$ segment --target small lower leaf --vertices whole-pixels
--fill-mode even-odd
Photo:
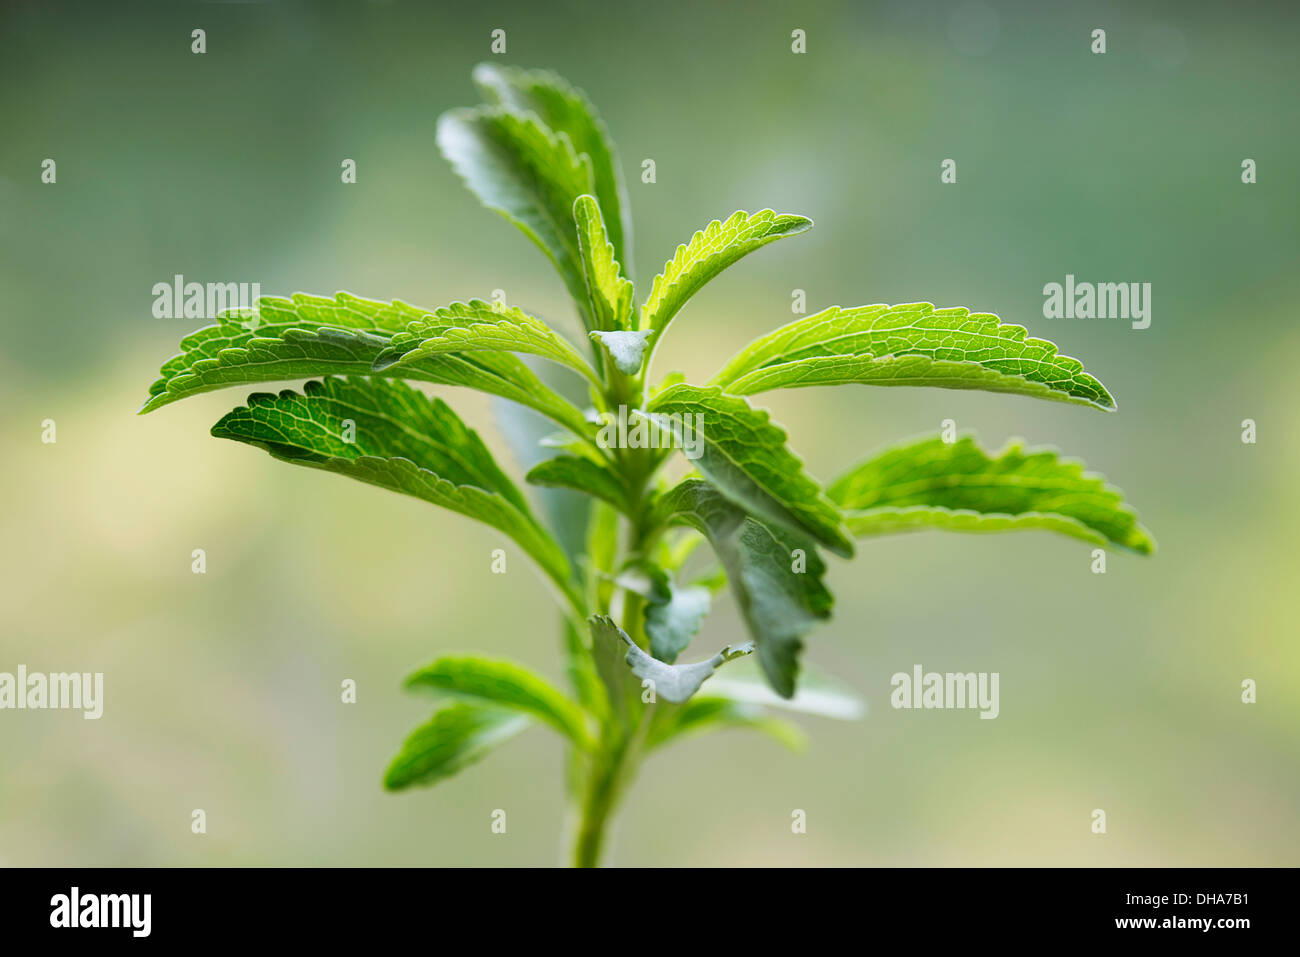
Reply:
[[[467,766],[479,760],[495,747],[523,731],[531,722],[529,717],[515,713],[468,704],[455,704],[435,712],[431,719],[411,733],[390,765],[385,776],[384,785],[388,790],[398,790],[417,785],[427,786],[454,775]]]
[[[426,689],[434,692],[473,697],[501,708],[522,712],[546,722],[581,747],[589,749],[593,746],[583,710],[550,683],[526,668],[508,661],[466,656],[449,656],[441,658],[417,670],[407,678],[406,687],[413,689]]]

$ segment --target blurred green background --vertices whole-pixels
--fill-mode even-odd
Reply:
[[[3,276],[0,670],[104,671],[105,717],[94,723],[73,712],[0,712],[0,864],[550,864],[558,861],[564,807],[559,742],[537,728],[440,787],[395,797],[380,790],[385,762],[429,707],[398,689],[410,668],[451,649],[512,656],[558,679],[556,626],[545,590],[515,548],[508,576],[489,574],[497,533],[410,499],[281,463],[206,432],[248,389],[213,393],[136,418],[146,387],[194,320],[151,318],[154,282],[260,281],[264,294],[346,291],[431,306],[505,289],[509,299],[551,317],[568,313],[563,288],[537,249],[465,191],[435,152],[436,115],[477,101],[468,73],[504,27],[510,63],[557,69],[590,93],[611,125],[630,184],[639,292],[693,230],[740,207],[807,213],[817,228],[734,266],[679,316],[656,365],[704,378],[737,347],[790,318],[791,289],[807,290],[808,308],[922,300],[995,312],[1081,357],[1119,400],[1118,414],[992,394],[848,387],[761,395],[823,480],[880,446],[955,422],[995,448],[1011,435],[1059,446],[1121,486],[1161,545],[1152,560],[1111,552],[1107,575],[1091,575],[1089,546],[1037,532],[985,538],[929,533],[865,542],[855,563],[830,560],[837,616],[808,639],[808,660],[862,692],[871,711],[856,725],[800,717],[811,744],[801,755],[740,731],[696,739],[649,759],[619,819],[614,861],[650,865],[1276,865],[1300,863],[1300,659],[1297,649],[1297,298],[1297,12],[1292,5],[897,3],[345,3],[6,4],[0,14],[0,272]],[[890,709],[889,676],[919,663],[931,670],[1001,672],[1001,717]],[[1042,286],[1065,278],[1153,283],[1153,323],[1042,319]],[[445,396],[506,455],[483,396],[444,388]],[[741,637],[729,598],[708,621],[695,651]],[[957,160],[958,184],[939,184],[942,159]],[[190,834],[191,809],[207,811],[208,835]],[[1091,809],[1107,810],[1108,834],[1090,834]],[[358,681],[358,704],[339,703],[342,679]],[[40,184],[43,158],[57,159],[57,185]],[[342,159],[357,160],[358,184],[340,184]],[[808,834],[791,835],[791,809],[807,811]],[[1258,681],[1258,704],[1240,703],[1242,679]],[[1107,29],[1108,53],[1088,52],[1095,27]],[[1245,157],[1258,162],[1258,185],[1239,182]],[[192,549],[207,549],[207,575],[191,574]],[[193,28],[207,30],[207,54],[190,54]],[[790,53],[792,29],[807,30],[808,53]],[[1246,417],[1258,421],[1258,445],[1239,440]],[[490,833],[495,808],[508,811],[508,834]],[[656,159],[658,183],[639,182],[645,157]],[[43,419],[57,421],[57,444],[41,444]]]

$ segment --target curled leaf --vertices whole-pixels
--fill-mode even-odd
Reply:
[[[736,646],[727,646],[708,660],[689,664],[671,665],[654,658],[635,644],[630,637],[607,616],[592,616],[589,620],[595,641],[608,644],[622,642],[627,648],[624,660],[635,676],[651,683],[657,696],[674,703],[680,703],[689,699],[722,664],[754,652],[754,644],[749,642]]]

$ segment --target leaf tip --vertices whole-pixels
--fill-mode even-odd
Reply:
[[[1134,529],[1129,546],[1137,553],[1147,557],[1154,556],[1157,550],[1157,543],[1150,531],[1138,523]]]
[[[393,792],[397,792],[405,789],[410,783],[397,765],[397,761],[395,759],[385,772],[383,778],[383,787],[386,791]]]

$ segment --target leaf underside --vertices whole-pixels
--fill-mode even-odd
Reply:
[[[779,695],[789,699],[795,692],[803,635],[816,623],[829,617],[833,599],[821,581],[826,568],[811,541],[756,521],[705,481],[688,478],[664,496],[656,506],[654,517],[657,522],[693,527],[706,536],[723,566],[747,628],[755,640],[759,661],[769,682]],[[802,552],[803,565],[798,564],[796,552]]]
[[[650,643],[650,651],[654,657],[671,665],[699,631],[712,606],[712,594],[709,588],[697,585],[679,585],[667,580],[667,596],[661,601],[647,601],[645,611],[645,631]]]
[[[689,700],[720,666],[727,662],[751,653],[754,649],[752,642],[739,646],[727,646],[708,660],[686,664],[669,664],[654,657],[641,648],[607,616],[592,616],[589,620],[594,642],[617,648],[623,655],[625,663],[636,677],[651,684],[656,697],[672,703],[681,703]]]
[[[590,162],[585,154],[576,154],[568,136],[545,127],[534,114],[520,114],[497,106],[448,111],[438,118],[437,140],[440,150],[464,183],[486,206],[502,214],[534,241],[551,258],[572,298],[578,304],[587,330],[593,328],[572,212],[577,197],[594,192]]]
[[[605,123],[587,96],[555,73],[543,70],[529,70],[489,63],[481,63],[473,70],[473,80],[491,103],[518,111],[534,113],[552,132],[565,134],[577,154],[586,154],[591,166],[594,191],[604,215],[615,259],[626,264],[631,260],[631,218],[626,190],[613,142]]]

